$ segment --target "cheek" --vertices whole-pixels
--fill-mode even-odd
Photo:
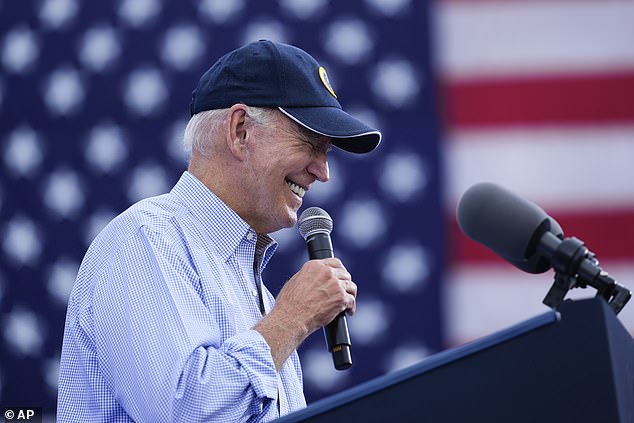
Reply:
[[[272,200],[273,196],[279,191],[281,186],[280,179],[284,179],[271,169],[260,169],[260,172],[256,172],[252,175],[251,188],[253,197],[258,199],[258,202],[265,205]]]

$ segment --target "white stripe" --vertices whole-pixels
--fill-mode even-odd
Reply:
[[[449,210],[454,210],[458,200],[467,189],[475,183],[485,181],[497,183],[538,204],[547,210],[584,211],[594,208],[634,208],[634,126],[611,126],[607,127],[595,127],[519,128],[499,130],[467,130],[450,133],[447,142],[443,143],[448,197],[446,205]]]
[[[520,1],[504,2],[500,1],[460,2],[442,1],[436,2],[435,23],[437,62],[444,77],[460,78],[509,74],[531,74],[561,72],[590,72],[634,67],[634,2],[622,0],[590,1]]]
[[[295,117],[283,108],[281,107],[277,107],[282,113],[295,122],[305,128],[320,135],[333,138],[346,140],[350,138],[356,138],[369,135],[377,135],[379,138],[375,148],[380,144],[382,137],[382,133],[378,131],[374,130],[357,134],[351,135],[331,135],[317,130],[309,126]]]
[[[502,262],[499,266],[462,266],[453,268],[449,275],[445,298],[445,319],[447,326],[447,337],[451,346],[490,334],[544,312],[549,309],[541,303],[552,283],[553,273],[550,271],[540,275],[532,275],[524,273]],[[634,289],[634,263],[628,262],[602,262],[601,266],[622,284],[631,289]],[[618,316],[629,332],[634,334],[634,300],[631,300],[623,309]],[[571,290],[567,298],[582,298],[593,297],[597,292],[592,288]]]

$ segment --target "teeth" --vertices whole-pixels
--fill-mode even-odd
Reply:
[[[287,180],[286,182],[292,191],[302,199],[305,193],[305,190],[301,187],[294,183]]]

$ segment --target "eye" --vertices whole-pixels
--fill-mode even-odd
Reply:
[[[317,140],[313,139],[306,139],[306,138],[302,140],[308,144],[315,153],[329,153],[332,149],[332,145],[330,141],[322,139]]]
[[[318,151],[319,149],[318,145],[313,140],[304,138],[306,139],[301,140],[307,145],[314,151]]]

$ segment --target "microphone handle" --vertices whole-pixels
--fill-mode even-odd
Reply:
[[[323,328],[326,342],[328,350],[331,351],[334,365],[337,370],[344,370],[350,368],[352,364],[351,349],[351,342],[345,312],[341,312],[335,319]],[[334,257],[334,253],[330,236],[326,233],[317,233],[308,237],[306,242],[310,259],[321,259]]]

